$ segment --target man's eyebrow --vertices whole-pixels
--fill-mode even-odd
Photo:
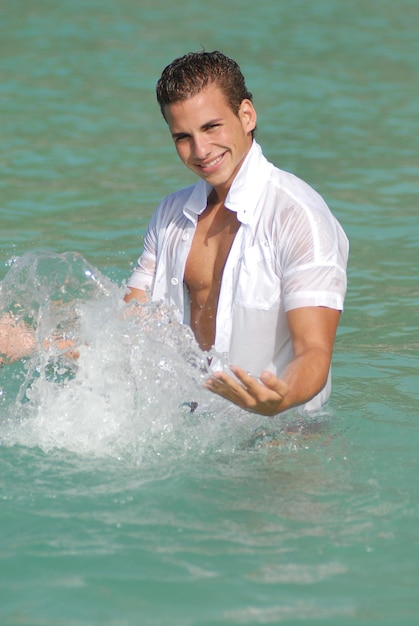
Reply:
[[[180,131],[181,132],[172,132],[171,134],[173,139],[174,139],[181,137],[185,137],[189,135],[187,134],[189,133]]]
[[[209,128],[214,125],[219,124],[222,120],[222,118],[216,118],[208,121],[203,124],[200,128],[200,130],[205,130]],[[189,133],[185,131],[181,131],[177,132],[172,132],[172,138],[176,139],[176,138],[189,136]]]
[[[217,118],[210,120],[201,126],[201,130],[202,128],[203,130],[213,125],[219,124],[222,120],[222,118]]]

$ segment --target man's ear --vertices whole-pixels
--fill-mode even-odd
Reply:
[[[243,99],[240,105],[239,112],[239,116],[246,132],[250,133],[255,130],[257,121],[257,114],[252,102],[248,99]]]

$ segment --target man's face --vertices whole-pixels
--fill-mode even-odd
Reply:
[[[252,132],[256,125],[256,112],[250,100],[242,100],[238,115],[234,114],[221,90],[216,83],[212,83],[198,94],[187,99],[166,106],[163,110],[179,156],[186,166],[213,186],[222,195],[226,195],[252,144]]]

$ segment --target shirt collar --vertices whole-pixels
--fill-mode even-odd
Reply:
[[[246,224],[250,221],[272,166],[263,155],[260,145],[254,141],[227,195],[225,205],[230,210],[236,212],[238,218],[242,223]],[[205,210],[208,196],[212,189],[212,186],[202,179],[199,179],[192,189],[192,191],[184,207],[185,213],[194,221],[196,221],[197,216]]]
[[[212,189],[212,186],[202,179],[198,179],[197,183],[192,187],[192,191],[184,206],[184,212],[195,224],[197,220],[197,216],[201,214],[206,209],[208,196]]]
[[[245,224],[249,223],[251,219],[258,201],[261,195],[272,166],[263,155],[260,145],[254,140],[252,146],[243,163],[230,189],[226,199],[225,206],[229,209],[236,212],[239,220]]]

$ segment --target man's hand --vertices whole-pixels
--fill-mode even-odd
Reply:
[[[126,293],[124,297],[124,301],[127,303],[131,301],[131,300],[135,300],[139,302],[140,303],[145,303],[149,301],[150,299],[150,294],[145,290],[134,288],[129,288],[128,292]]]
[[[271,373],[266,371],[261,374],[259,381],[239,367],[235,366],[231,366],[231,370],[236,379],[224,372],[216,372],[205,382],[205,387],[212,392],[228,400],[244,409],[261,415],[272,416],[277,414],[282,410],[281,405],[289,390],[288,384]]]
[[[307,402],[322,390],[327,381],[333,349],[335,335],[340,315],[340,311],[323,307],[307,307],[292,310],[287,313],[287,319],[293,344],[294,358],[281,374],[280,379],[270,372],[264,371],[257,380],[240,368],[232,365],[231,370],[235,378],[223,372],[216,372],[206,382],[206,388],[246,410],[264,415],[271,416]]]
[[[0,364],[4,362],[12,362],[31,355],[36,350],[36,342],[34,330],[26,326],[23,321],[17,321],[8,313],[0,317]]]
[[[11,363],[18,360],[32,356],[37,351],[38,347],[34,329],[28,326],[22,321],[16,321],[11,315],[7,313],[0,318],[0,364],[5,363]],[[79,353],[75,346],[74,340],[68,339],[55,332],[51,338],[47,338],[43,341],[42,345],[45,350],[49,350],[54,343],[57,349],[69,358],[78,359]]]

